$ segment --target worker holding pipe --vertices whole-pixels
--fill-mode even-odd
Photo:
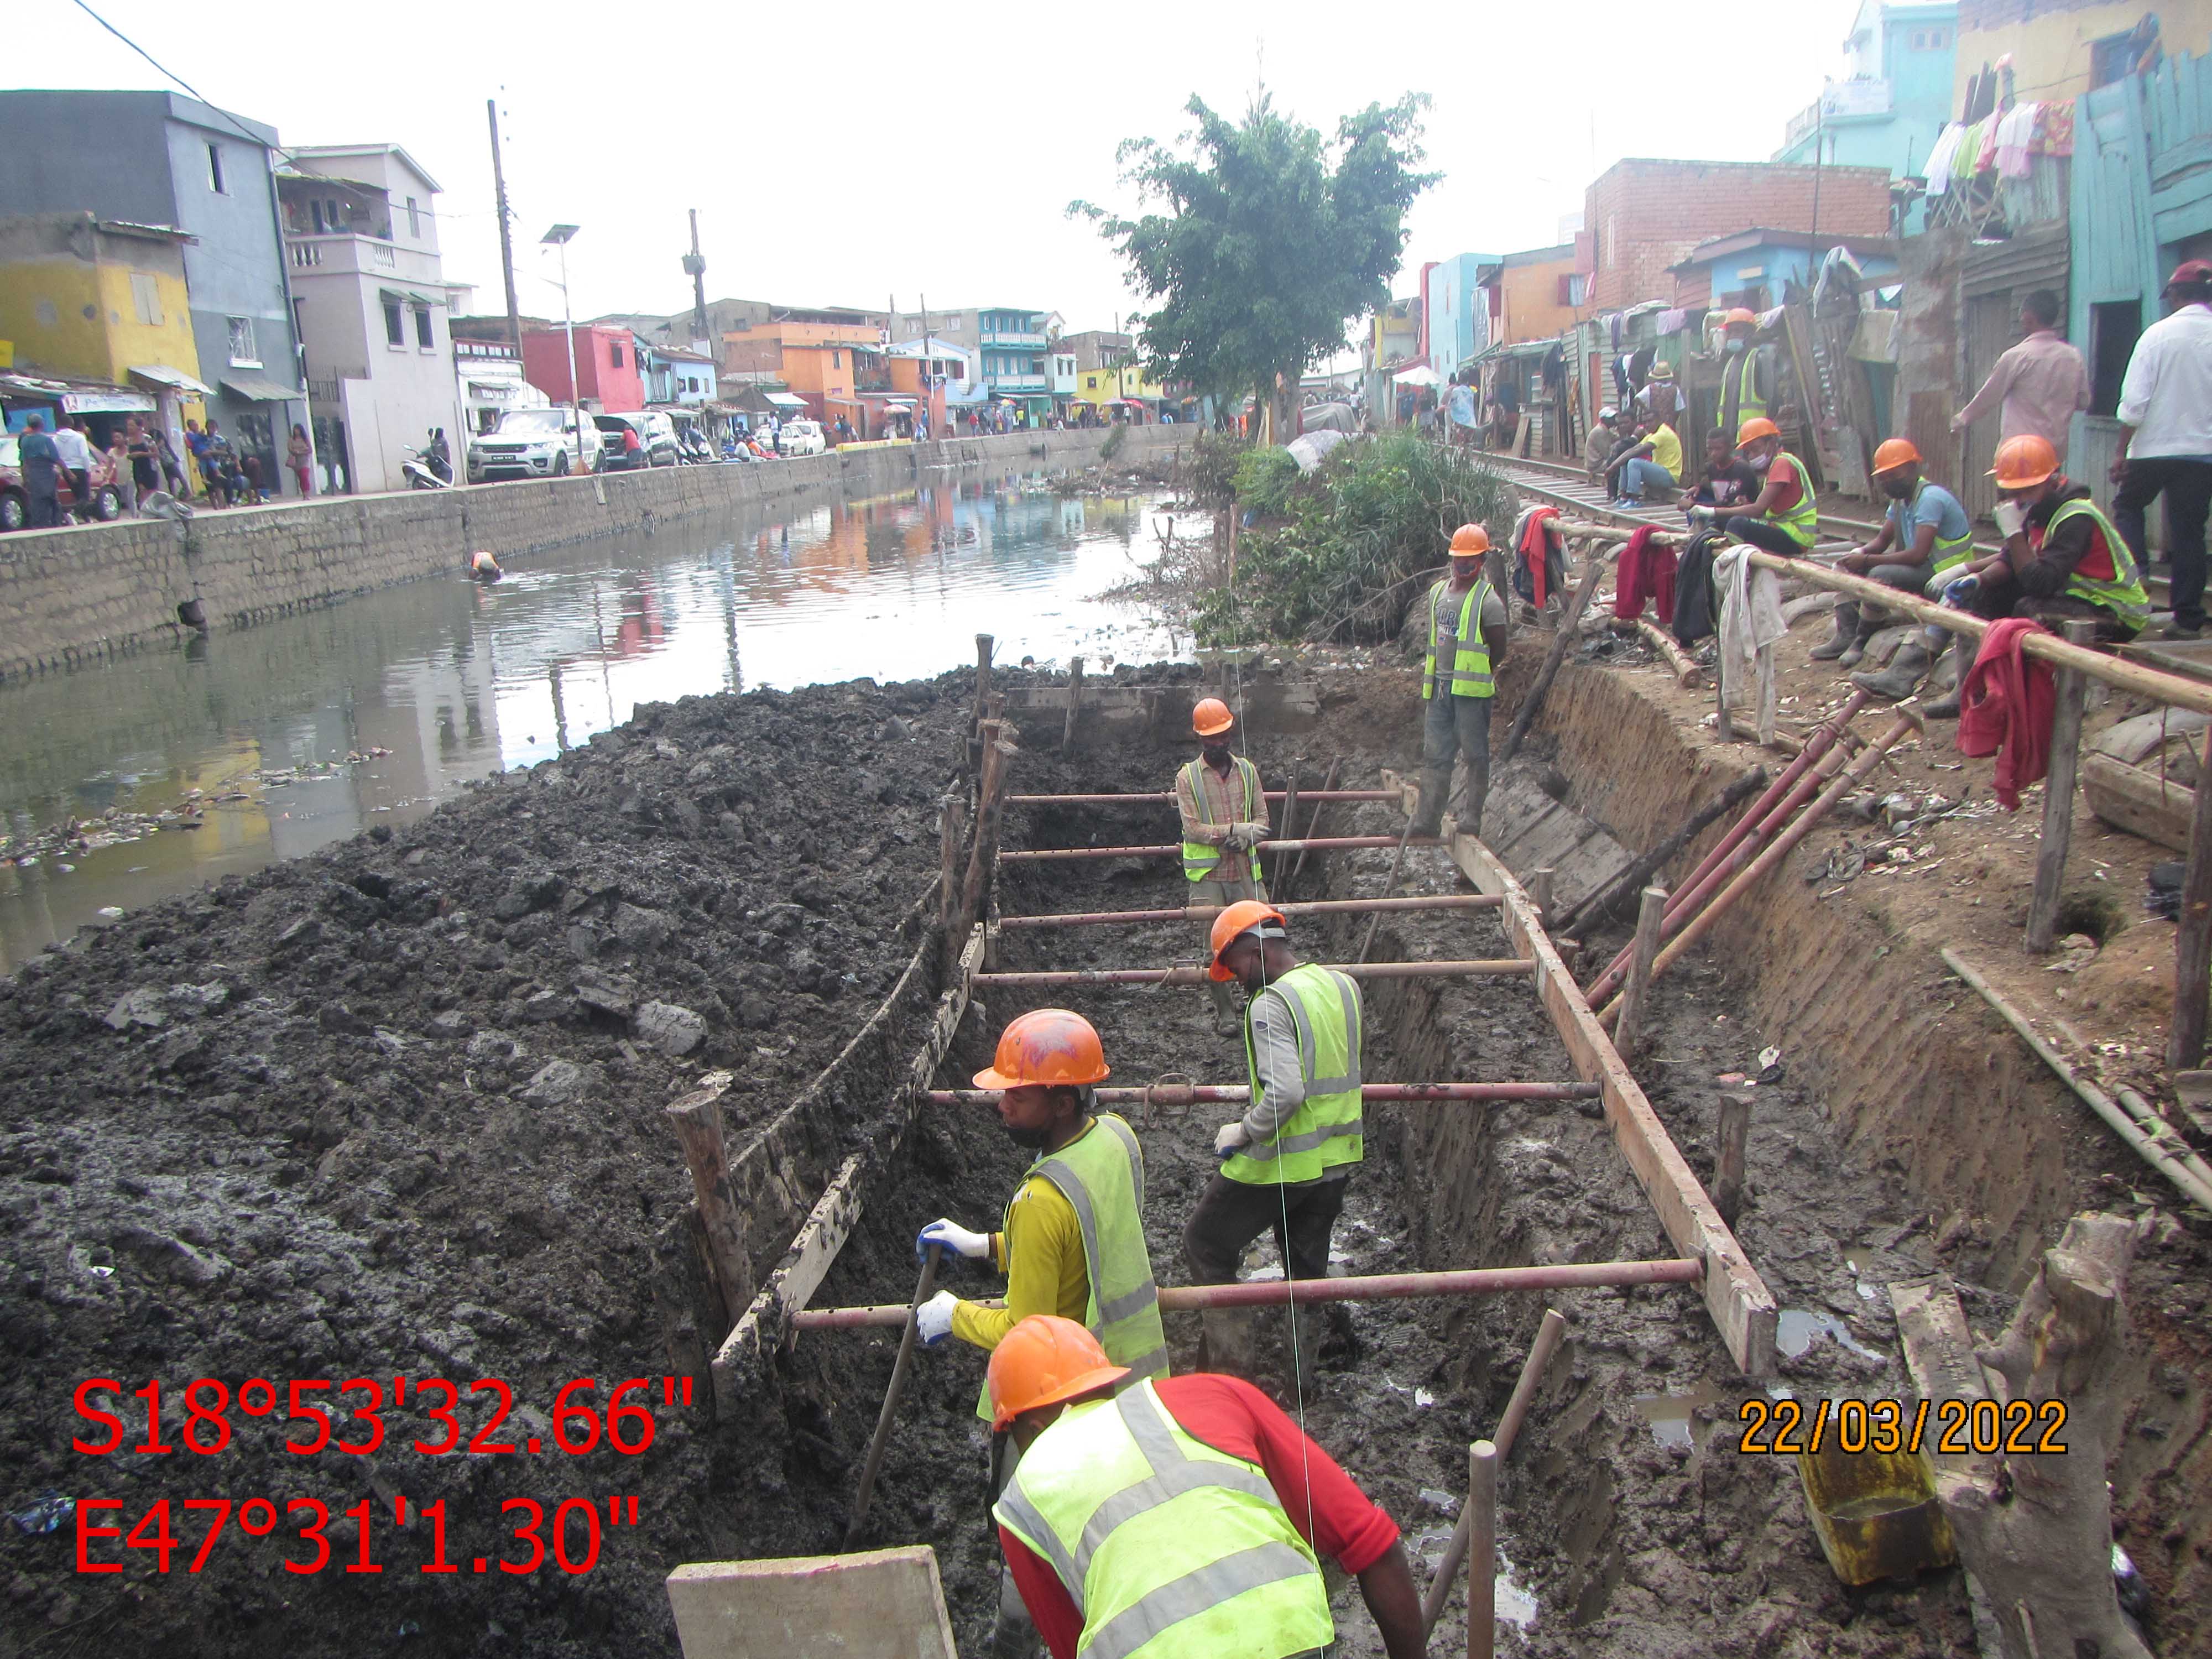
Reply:
[[[1237,722],[1226,702],[1209,696],[1194,708],[1193,726],[1201,745],[1201,754],[1179,769],[1174,790],[1182,827],[1182,861],[1192,906],[1224,907],[1240,901],[1267,899],[1256,847],[1270,835],[1268,810],[1257,768],[1249,759],[1234,753],[1231,745]],[[1217,1030],[1224,1036],[1237,1032],[1239,1018],[1227,985],[1210,987]]]
[[[1419,1596],[1395,1524],[1321,1448],[1259,1390],[1237,1378],[1205,1374],[1134,1382],[1079,1324],[1042,1316],[1022,1322],[994,1352],[987,1380],[994,1429],[1019,1447],[1019,1466],[993,1509],[1010,1572],[1054,1659],[1284,1659],[1325,1651],[1336,1635],[1318,1556],[1326,1553],[1358,1580],[1389,1659],[1418,1659],[1426,1647]]]
[[[951,1335],[990,1352],[1025,1317],[1046,1314],[1079,1322],[1129,1376],[1165,1376],[1169,1358],[1143,1227],[1144,1163],[1134,1132],[1119,1115],[1092,1111],[1094,1086],[1109,1075],[1096,1028],[1073,1011],[1034,1010],[1010,1022],[1000,1037],[994,1066],[975,1075],[976,1088],[1000,1091],[997,1109],[1011,1139],[1038,1155],[1006,1210],[1000,1232],[980,1234],[943,1218],[921,1230],[916,1254],[936,1243],[950,1254],[992,1263],[1007,1276],[1004,1306],[989,1308],[941,1290],[915,1310],[916,1332],[933,1347]],[[991,1651],[1000,1659],[1014,1659],[1034,1650],[1020,1596],[1003,1580]],[[994,1444],[994,1495],[1012,1470]],[[992,1417],[988,1390],[978,1401],[978,1417]]]
[[[1215,1152],[1225,1160],[1204,1190],[1183,1233],[1192,1282],[1205,1285],[1234,1283],[1245,1246],[1272,1227],[1289,1279],[1328,1278],[1331,1235],[1352,1174],[1364,1157],[1362,1061],[1364,1018],[1358,988],[1347,975],[1316,964],[1300,964],[1291,951],[1284,913],[1261,902],[1246,902],[1228,907],[1213,922],[1212,978],[1238,981],[1246,988],[1245,1045],[1250,1089],[1246,1113],[1216,1133]],[[1328,1313],[1336,1334],[1349,1339],[1349,1315],[1333,1304]],[[1209,1324],[1209,1350],[1218,1332]]]
[[[1424,702],[1423,775],[1419,808],[1409,834],[1421,837],[1439,836],[1455,758],[1465,758],[1468,783],[1455,823],[1462,834],[1479,835],[1487,787],[1490,720],[1495,690],[1492,659],[1504,649],[1510,614],[1482,572],[1491,540],[1483,526],[1469,523],[1455,530],[1449,548],[1449,574],[1428,594],[1428,645],[1420,692]]]

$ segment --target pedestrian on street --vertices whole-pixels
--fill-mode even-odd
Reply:
[[[2117,486],[2112,515],[2129,549],[2139,560],[2147,556],[2145,513],[2154,499],[2165,495],[2167,549],[2172,568],[2172,632],[2185,637],[2197,637],[2204,625],[2208,509],[2212,509],[2212,261],[2197,259],[2179,265],[2163,289],[2170,314],[2144,331],[2136,346],[2124,378],[2117,414],[2122,428],[2110,477]]]
[[[1336,1635],[1318,1556],[1327,1554],[1357,1580],[1389,1659],[1419,1659],[1426,1646],[1420,1603],[1396,1525],[1328,1454],[1255,1387],[1235,1377],[1201,1374],[1165,1380],[1133,1379],[1073,1321],[1041,1316],[1019,1323],[993,1353],[987,1381],[994,1430],[1015,1447],[1020,1463],[993,1512],[1012,1580],[1054,1659],[1136,1653],[1146,1659],[1283,1659],[1330,1651]]]
[[[2072,416],[2090,404],[2091,382],[2082,354],[2057,331],[2062,311],[2056,294],[2045,289],[2030,292],[2021,301],[2018,319],[2023,337],[2002,354],[1975,397],[1953,416],[1951,429],[1961,432],[1996,406],[2000,410],[2000,442],[2024,434],[2039,436],[2051,444],[2062,468],[2065,461]]]
[[[27,502],[27,527],[33,529],[58,527],[60,521],[58,495],[62,462],[55,441],[45,429],[45,418],[34,413],[27,418],[18,449],[18,458]]]
[[[313,447],[302,424],[295,423],[287,444],[287,461],[295,478],[301,498],[310,498],[313,494],[311,469]]]
[[[137,492],[134,471],[129,455],[126,422],[113,426],[106,455],[123,512],[129,516],[137,517]]]
[[[188,476],[183,461],[177,453],[167,432],[157,429],[153,434],[160,466],[167,492],[179,501],[189,501],[191,493]]]
[[[1182,828],[1182,862],[1192,906],[1226,907],[1241,900],[1266,900],[1256,847],[1270,835],[1269,813],[1257,768],[1249,759],[1232,753],[1235,720],[1225,702],[1209,696],[1194,708],[1193,726],[1202,752],[1179,769],[1173,787]],[[1218,981],[1211,987],[1217,1030],[1227,1036],[1239,1030],[1238,1017],[1227,982]]]
[[[1503,651],[1510,623],[1508,610],[1482,572],[1491,538],[1483,526],[1468,523],[1455,532],[1449,549],[1449,574],[1431,589],[1428,597],[1428,646],[1420,693],[1424,701],[1423,774],[1418,814],[1409,833],[1421,837],[1439,836],[1455,759],[1464,756],[1468,775],[1465,798],[1455,821],[1460,832],[1479,836],[1487,787],[1490,719],[1494,699],[1493,655]]]
[[[155,434],[143,417],[133,415],[127,423],[127,443],[132,477],[137,495],[149,495],[163,489],[163,481],[160,447]]]
[[[96,515],[92,501],[89,479],[93,459],[93,447],[79,425],[79,417],[64,412],[58,416],[58,425],[52,438],[70,483],[74,497],[70,516],[83,522]]]

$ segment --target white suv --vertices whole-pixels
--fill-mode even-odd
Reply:
[[[781,453],[787,457],[811,455],[823,453],[827,446],[821,425],[809,418],[783,422],[777,436],[777,447]]]
[[[580,421],[576,410],[566,408],[543,408],[507,411],[495,431],[474,437],[468,446],[467,474],[470,483],[564,476],[573,471],[592,472],[599,469],[604,451],[604,435],[588,416]]]

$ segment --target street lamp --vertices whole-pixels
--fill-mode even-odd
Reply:
[[[552,245],[558,247],[562,276],[559,283],[562,293],[568,361],[570,377],[571,401],[575,435],[576,467],[580,471],[582,467],[580,391],[577,375],[572,310],[566,273],[565,256],[567,245],[579,231],[580,226],[556,222],[541,239],[541,245]]]

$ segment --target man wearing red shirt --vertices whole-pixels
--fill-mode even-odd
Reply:
[[[1334,1635],[1316,1556],[1326,1553],[1356,1577],[1390,1659],[1418,1659],[1426,1646],[1419,1598],[1395,1525],[1329,1456],[1256,1389],[1237,1378],[1200,1373],[1120,1386],[1129,1380],[1081,1325],[1048,1315],[1024,1319],[994,1351],[988,1377],[995,1428],[1012,1435],[1022,1452],[1016,1473],[994,1512],[1012,1575],[1054,1659],[1141,1651],[1146,1659],[1287,1659],[1324,1649]]]

